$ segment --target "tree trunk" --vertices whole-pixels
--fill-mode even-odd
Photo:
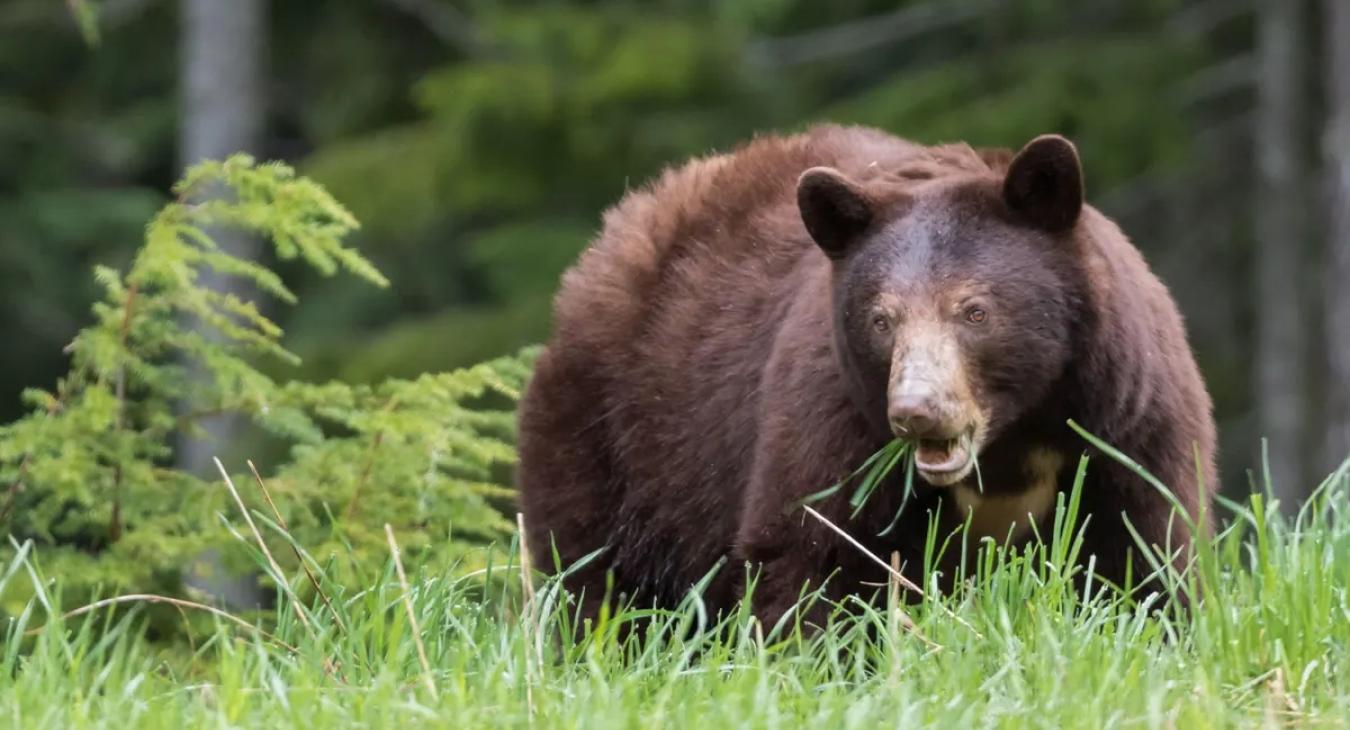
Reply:
[[[1325,0],[1325,72],[1328,119],[1323,139],[1327,175],[1326,266],[1324,323],[1325,327],[1325,345],[1328,358],[1327,387],[1328,416],[1323,461],[1333,468],[1350,455],[1350,3],[1345,0]]]
[[[258,153],[265,114],[264,80],[262,75],[265,27],[264,0],[181,0],[181,91],[180,158],[185,167],[207,159],[222,159],[236,152]],[[235,429],[232,419],[215,417],[202,423],[210,438],[184,440],[179,451],[179,466],[199,474],[214,474],[211,458],[220,445],[228,442]],[[223,249],[246,258],[256,258],[259,249],[257,240],[233,231],[211,231]],[[247,296],[236,281],[206,273],[202,283],[215,289]]]
[[[259,153],[265,114],[264,64],[265,0],[180,0],[180,159],[185,167],[207,159],[222,159],[236,152]],[[203,439],[182,439],[178,451],[179,467],[206,477],[216,474],[211,458],[229,444],[238,424],[228,417],[213,417],[200,422],[208,436]],[[204,579],[188,575],[188,580],[233,606],[256,606],[262,598],[254,576],[228,576],[216,555],[210,553],[197,558],[208,565],[212,574]],[[236,231],[210,231],[221,248],[246,259],[258,257],[259,241]],[[203,285],[246,298],[251,294],[237,281],[204,272]]]
[[[1302,61],[1305,51],[1302,2],[1291,0],[1262,0],[1258,31],[1257,128],[1254,136],[1257,172],[1257,188],[1254,208],[1256,241],[1255,274],[1257,325],[1255,395],[1259,436],[1266,439],[1271,486],[1286,508],[1296,508],[1307,489],[1302,448],[1307,409],[1303,391],[1306,379],[1306,348],[1301,261],[1307,215],[1300,187],[1307,173],[1301,152],[1303,113],[1306,107]]]

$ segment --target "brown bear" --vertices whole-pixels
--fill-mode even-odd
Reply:
[[[795,136],[759,138],[739,149],[672,169],[607,212],[602,233],[564,277],[556,301],[553,331],[519,411],[519,488],[535,565],[564,567],[597,553],[567,579],[590,614],[609,591],[646,605],[672,606],[712,571],[703,599],[721,610],[738,600],[747,571],[758,573],[752,601],[755,614],[771,623],[823,582],[827,597],[874,593],[886,573],[801,509],[803,500],[838,482],[894,437],[914,443],[914,488],[898,524],[887,530],[904,497],[898,469],[853,520],[846,489],[814,505],[878,556],[899,551],[910,579],[917,579],[931,517],[1002,541],[1026,539],[1070,484],[1086,442],[1066,424],[1070,418],[1130,456],[1166,484],[1189,514],[1209,506],[1215,483],[1215,430],[1210,402],[1171,295],[1115,224],[1087,204],[1075,146],[1060,136],[1039,136],[1017,153],[958,145],[921,146],[871,128],[820,126]],[[1106,458],[1095,458],[1082,490],[1086,562],[1091,555],[1097,576],[1116,582],[1148,572],[1124,520],[1148,543],[1184,554],[1192,535],[1163,494],[1129,470]]]

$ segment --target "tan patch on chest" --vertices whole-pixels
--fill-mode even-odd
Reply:
[[[957,518],[963,520],[969,519],[971,536],[977,539],[987,537],[1001,542],[1010,535],[1014,539],[1019,539],[1027,534],[1032,524],[1037,523],[1054,508],[1058,488],[1057,479],[1064,462],[1063,454],[1046,449],[1036,449],[1029,453],[1023,464],[1023,474],[1027,481],[1025,488],[1015,493],[981,494],[977,485],[958,484],[952,488],[952,494],[957,510]]]

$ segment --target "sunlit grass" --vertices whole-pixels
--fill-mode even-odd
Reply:
[[[364,586],[337,585],[322,560],[303,554],[319,590],[301,573],[252,630],[222,617],[189,648],[157,645],[144,637],[144,614],[125,604],[64,619],[53,588],[61,577],[41,574],[41,556],[21,548],[0,577],[0,596],[19,585],[38,596],[6,627],[0,676],[0,715],[14,727],[354,726],[393,727],[757,728],[792,727],[1215,727],[1261,723],[1343,724],[1350,715],[1350,522],[1346,518],[1349,462],[1323,484],[1307,507],[1287,520],[1264,494],[1220,515],[1224,526],[1214,540],[1200,546],[1191,571],[1168,582],[1202,596],[1189,613],[1156,610],[1157,596],[1130,600],[1100,584],[1075,584],[1078,542],[1071,530],[1078,489],[1061,497],[1051,535],[1025,551],[983,550],[934,534],[929,545],[967,550],[972,579],[951,595],[871,606],[857,601],[837,607],[828,630],[802,634],[791,620],[778,627],[761,627],[744,609],[725,617],[710,616],[694,595],[677,611],[618,610],[580,632],[558,582],[537,579],[533,601],[524,604],[515,545],[505,546],[490,569],[471,575],[436,575],[408,565],[412,614],[420,628],[429,673],[424,670],[394,563]],[[253,514],[275,550],[288,550],[285,533],[261,511]],[[249,533],[239,537],[270,571]]]

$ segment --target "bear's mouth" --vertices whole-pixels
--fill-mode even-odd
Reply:
[[[935,486],[944,486],[954,483],[967,475],[973,462],[973,434],[969,429],[954,437],[937,439],[919,439],[916,444],[914,455],[916,469],[925,480]]]

